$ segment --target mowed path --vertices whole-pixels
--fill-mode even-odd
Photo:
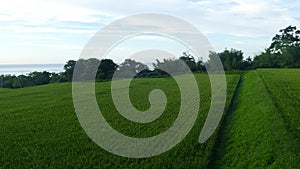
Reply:
[[[236,97],[232,106],[232,109],[224,120],[223,124],[215,150],[213,158],[208,168],[261,168],[299,168],[300,156],[300,142],[292,133],[288,131],[283,120],[274,103],[271,96],[263,82],[256,71],[251,71],[243,76],[242,80],[238,89]]]

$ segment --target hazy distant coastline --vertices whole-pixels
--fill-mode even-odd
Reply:
[[[58,73],[64,71],[63,66],[64,68],[64,64],[0,64],[0,75],[21,75],[21,74],[25,75],[35,71],[41,72],[45,71],[53,73],[52,72]]]

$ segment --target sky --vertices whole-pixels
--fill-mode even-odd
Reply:
[[[129,0],[125,1],[117,0],[90,0],[86,1],[72,0],[28,0],[24,1],[18,0],[0,0],[1,4],[0,9],[0,64],[33,64],[64,63],[70,59],[77,60],[83,48],[88,41],[96,32],[112,22],[127,16],[142,13],[161,13],[171,15],[182,19],[193,25],[204,34],[213,46],[215,50],[220,52],[226,48],[233,48],[244,51],[244,57],[257,55],[270,45],[272,37],[281,29],[291,25],[297,26],[300,29],[300,1],[294,0],[267,0],[263,1],[255,0],[153,0]],[[163,37],[145,36],[139,36],[125,41],[117,46],[110,54],[118,63],[123,58],[128,56],[145,48],[155,48],[159,46],[164,49],[171,50],[179,55],[188,48],[181,46],[169,39]]]

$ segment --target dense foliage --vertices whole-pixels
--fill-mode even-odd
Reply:
[[[222,52],[218,53],[214,52],[210,52],[209,59],[209,60],[206,64],[206,66],[210,66],[210,62],[213,62],[214,58],[215,57],[219,57],[223,65],[223,67],[225,71],[242,70],[247,70],[252,68],[251,65],[251,59],[249,56],[246,60],[242,60],[244,59],[243,52],[240,50],[232,49],[230,50],[226,49]]]
[[[254,67],[257,68],[300,68],[300,30],[299,30],[294,26],[288,26],[287,28],[279,30],[280,34],[277,34],[273,37],[272,42],[269,48],[268,48],[263,52],[259,55],[254,58],[253,63]]]

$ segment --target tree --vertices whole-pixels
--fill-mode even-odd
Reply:
[[[78,72],[75,73],[81,73],[80,78],[82,79],[80,80],[87,81],[91,81],[95,80],[98,69],[98,67],[100,63],[100,61],[98,59],[94,58],[90,58],[86,60],[80,59],[78,62],[84,65],[82,65],[82,68],[83,66],[82,71]]]
[[[13,88],[13,84],[17,77],[13,75],[1,75],[1,88]]]
[[[64,66],[64,71],[65,69],[64,75],[66,80],[68,81],[72,81],[74,69],[75,69],[76,61],[72,60],[69,60]]]
[[[272,53],[281,53],[286,49],[289,47],[300,47],[300,30],[297,30],[296,26],[289,26],[284,29],[279,30],[280,34],[276,34],[272,39],[272,42],[269,48],[268,48],[271,52]]]
[[[32,79],[30,76],[20,75],[14,80],[13,87],[14,88],[21,88],[26,87],[33,86]]]
[[[275,35],[272,39],[272,42],[269,48],[268,48],[263,52],[259,55],[254,58],[253,63],[254,67],[256,68],[260,67],[275,68],[299,68],[300,66],[300,30],[299,30],[294,26],[289,26],[284,29],[279,30],[280,33]]]
[[[247,59],[242,61],[240,68],[240,70],[247,70],[252,69],[252,58],[251,60],[250,55]]]
[[[135,60],[129,59],[125,59],[125,61],[119,65],[119,66],[116,71],[118,79],[119,78],[129,78],[133,76],[146,69],[149,69],[148,66],[140,62],[136,62]]]
[[[28,75],[31,79],[31,82],[32,86],[47,84],[50,82],[50,75],[51,73],[45,71],[43,72],[35,72],[37,71],[33,72]]]
[[[230,50],[226,49],[222,52],[218,53],[214,52],[210,52],[209,57],[210,58],[208,62],[209,66],[212,67],[213,63],[215,63],[217,58],[219,57],[222,63],[225,70],[227,71],[236,70],[240,70],[243,62],[243,52],[240,50],[232,49]]]
[[[284,51],[283,49],[282,55],[283,57],[281,58],[284,58],[281,63],[282,65],[282,67],[291,68],[300,68],[300,47],[296,46],[289,46],[291,47],[287,47]]]
[[[196,62],[194,57],[190,54],[186,52],[183,52],[183,56],[179,57],[181,58],[178,58],[185,62],[188,67],[189,67],[192,72],[196,72],[198,70]]]
[[[205,64],[202,60],[199,60],[197,63],[197,70],[201,72],[205,72],[206,71]]]
[[[229,50],[225,49],[223,52],[219,53],[218,54],[224,66],[225,70],[239,70],[243,59],[243,52],[240,50],[233,49]]]
[[[104,59],[100,61],[100,66],[99,64],[97,75],[97,79],[102,80],[107,80],[112,79],[113,75],[116,70],[118,66],[117,64],[112,61],[114,60],[108,59]]]
[[[155,69],[154,72],[156,72],[158,76],[168,76],[169,74],[168,73],[172,74],[175,75],[179,74],[183,74],[188,73],[189,69],[190,68],[183,64],[187,64],[181,59],[171,58],[168,59],[163,59],[163,61],[156,60],[157,63],[154,63],[153,65]]]
[[[100,80],[104,80],[111,79],[118,65],[114,63],[111,59],[104,59],[100,61],[98,59],[94,58],[90,58],[86,60],[84,59],[79,59],[78,61],[70,60],[66,63],[64,67],[65,71],[64,74],[66,82],[67,81],[72,81],[73,77],[73,73],[76,73],[76,79],[74,80],[83,81],[91,81],[96,79]],[[74,72],[75,64],[76,66],[76,72]]]
[[[65,73],[51,73],[50,76],[50,83],[59,82],[66,82],[66,80],[64,74]]]

